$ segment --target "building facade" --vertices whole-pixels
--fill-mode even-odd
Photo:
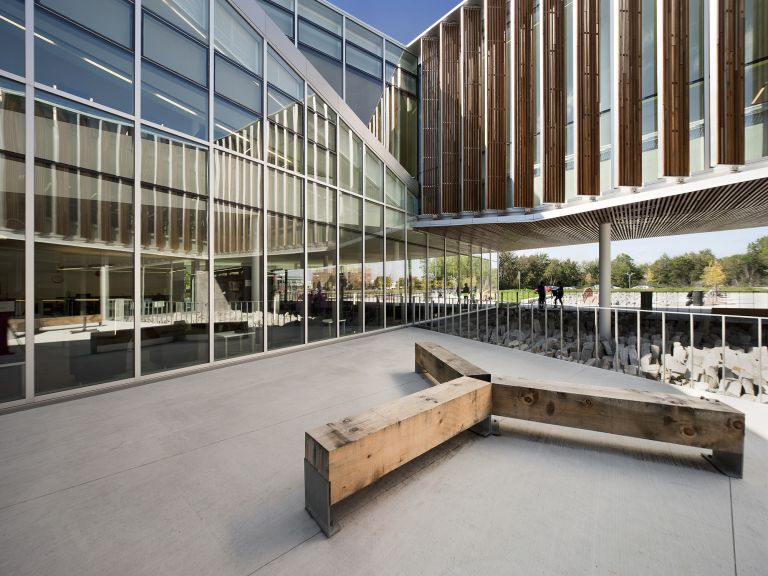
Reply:
[[[763,225],[767,222],[768,90],[768,9],[759,0],[465,0],[406,47],[321,0],[0,0],[0,343],[0,409],[173,375],[333,339],[348,337],[493,305],[498,279],[496,251],[622,239]],[[611,252],[601,249],[603,268]]]

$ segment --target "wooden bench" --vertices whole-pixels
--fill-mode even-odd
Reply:
[[[387,403],[370,411],[323,426],[306,433],[304,466],[305,486],[305,507],[328,537],[338,529],[332,518],[332,506],[392,471],[480,422],[488,419],[491,411],[491,384],[474,378],[462,377]]]
[[[497,416],[507,417],[702,448],[712,450],[712,456],[706,456],[717,469],[729,476],[741,479],[743,472],[745,418],[743,413],[716,400],[673,394],[584,385],[575,385],[557,382],[519,378],[512,379],[492,378],[492,413]]]
[[[446,382],[464,376],[469,376],[481,380],[491,382],[491,374],[485,370],[474,365],[464,359],[433,342],[416,342],[415,347],[415,371],[421,374],[433,384]]]

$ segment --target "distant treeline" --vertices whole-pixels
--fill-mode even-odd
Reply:
[[[640,285],[660,287],[723,286],[758,286],[768,281],[768,235],[749,244],[746,253],[716,259],[711,250],[707,249],[672,257],[664,254],[650,264],[638,264],[627,254],[621,253],[612,261],[611,278],[612,285],[626,288]],[[499,253],[499,289],[513,289],[518,287],[518,271],[520,275],[520,286],[530,288],[543,281],[546,285],[553,285],[561,280],[565,286],[582,287],[599,283],[599,265],[597,260],[577,262],[571,259],[560,260],[541,253],[529,256],[519,256],[512,253]]]

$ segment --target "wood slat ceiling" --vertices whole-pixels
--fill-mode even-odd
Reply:
[[[551,216],[547,213],[488,218],[486,223],[481,219],[438,222],[423,221],[416,224],[418,228],[456,240],[481,245],[489,249],[502,251],[531,249],[598,242],[599,225],[603,222],[612,222],[612,240],[624,240],[765,226],[768,222],[768,177],[685,193],[649,198],[626,204],[601,206],[590,203],[588,209],[575,213],[571,211],[561,216]]]

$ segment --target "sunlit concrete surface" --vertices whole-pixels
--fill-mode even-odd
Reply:
[[[714,471],[695,449],[507,420],[501,422],[502,436],[481,438],[467,432],[339,505],[340,532],[328,540],[303,509],[303,467],[304,431],[426,387],[414,370],[413,343],[418,340],[434,340],[496,374],[551,378],[570,382],[677,391],[662,384],[417,329],[409,328],[91,397],[0,416],[0,575],[324,575],[390,574],[653,575],[765,575],[768,564],[768,406],[731,399],[726,400],[747,413],[746,462],[743,480],[731,480]]]

